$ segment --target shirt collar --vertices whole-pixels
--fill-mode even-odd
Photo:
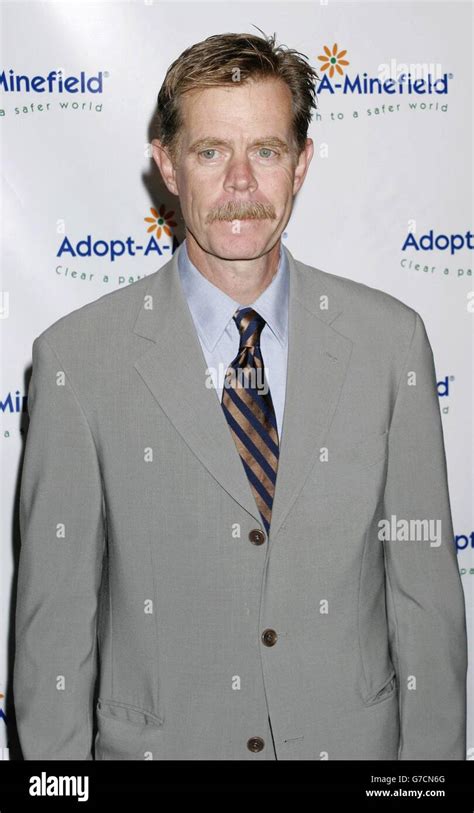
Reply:
[[[197,331],[208,350],[212,352],[237,309],[243,307],[206,278],[189,259],[185,238],[178,250],[178,270],[182,287],[188,303]],[[283,245],[280,244],[280,259],[278,269],[270,284],[251,305],[264,319],[282,346],[286,347],[288,330],[288,312],[289,278],[288,259]]]

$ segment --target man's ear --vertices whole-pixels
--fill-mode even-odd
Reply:
[[[169,191],[176,196],[180,195],[178,189],[176,182],[176,174],[173,162],[168,150],[164,147],[159,139],[153,139],[151,143],[153,157],[159,169],[164,182]]]
[[[301,152],[298,157],[297,164],[295,168],[293,191],[294,196],[302,186],[314,153],[314,143],[311,138],[307,138],[304,149]]]

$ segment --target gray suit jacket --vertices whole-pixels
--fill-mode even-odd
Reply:
[[[215,391],[205,387],[205,361],[177,273],[177,253],[157,272],[84,306],[58,320],[35,339],[29,398],[30,417],[20,495],[21,550],[17,601],[14,691],[19,735],[25,758],[54,760],[283,759],[464,760],[467,651],[464,598],[453,539],[442,428],[432,353],[421,317],[389,294],[297,262],[287,248],[290,266],[289,347],[286,403],[270,537],[266,538],[255,500]],[[413,538],[379,538],[379,519],[392,521],[441,520],[439,541]]]

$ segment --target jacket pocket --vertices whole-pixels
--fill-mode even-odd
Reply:
[[[397,689],[397,680],[396,673],[392,672],[388,679],[386,679],[381,687],[374,693],[370,696],[363,699],[366,706],[371,706],[388,699],[394,695]]]
[[[146,726],[157,727],[161,727],[164,721],[161,717],[152,712],[130,704],[114,700],[102,698],[97,698],[96,710],[99,715],[121,722],[124,722],[141,727]]]
[[[377,489],[383,475],[383,463],[387,460],[388,444],[388,432],[370,434],[355,443],[339,438],[332,440],[327,438],[322,445],[328,449],[328,459],[324,461],[317,461],[310,472],[310,483],[317,488],[317,496],[326,496],[338,501],[345,499],[348,492],[356,489],[359,493]]]
[[[346,445],[337,440],[332,444],[328,444],[329,452],[329,461],[333,461],[336,464],[347,465],[359,468],[369,467],[384,459],[387,453],[388,430],[382,433],[371,433],[354,444]]]

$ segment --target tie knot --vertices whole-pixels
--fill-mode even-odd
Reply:
[[[259,343],[262,330],[266,322],[264,318],[249,306],[239,309],[233,317],[236,323],[240,333],[240,350],[244,347],[256,347]]]

